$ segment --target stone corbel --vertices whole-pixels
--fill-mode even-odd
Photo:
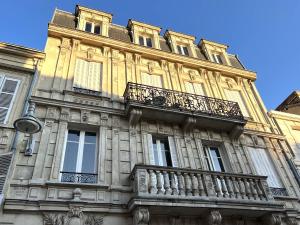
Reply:
[[[73,48],[76,52],[77,51],[79,50],[80,42],[80,40],[74,39],[72,39],[72,42]]]
[[[218,83],[221,82],[221,73],[216,71],[214,72],[213,73],[215,78]]]
[[[196,123],[196,119],[191,117],[188,117],[185,121],[183,126],[183,130],[186,132],[187,132],[191,131],[194,127]]]
[[[176,63],[176,67],[178,74],[182,74],[183,72],[183,65],[178,63]]]
[[[149,223],[150,218],[150,214],[148,208],[144,207],[139,207],[135,209],[133,216],[133,225],[148,225]]]
[[[60,118],[61,121],[67,121],[65,122],[69,121],[70,115],[70,110],[69,108],[61,107]]]
[[[281,217],[278,215],[270,214],[272,215],[268,215],[264,217],[263,216],[263,220],[264,224],[273,225],[281,225],[282,223]]]
[[[222,217],[219,211],[217,210],[211,210],[207,218],[207,223],[210,225],[221,225],[222,219]]]
[[[243,126],[239,125],[236,125],[230,132],[229,134],[230,138],[236,140],[234,139],[238,139],[243,132],[244,130]]]
[[[138,65],[141,63],[141,55],[137,54],[134,54],[135,63]]]
[[[138,109],[132,109],[129,113],[129,124],[133,127],[137,126],[136,125],[139,121],[142,115],[142,110]]]

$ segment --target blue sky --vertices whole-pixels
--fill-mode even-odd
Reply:
[[[145,1],[137,0],[80,0],[76,1],[70,0],[13,0],[1,2],[2,9],[0,17],[0,41],[13,43],[43,50],[47,35],[47,24],[51,18],[55,7],[74,13],[75,4],[79,4],[89,7],[102,10],[114,14],[113,23],[122,25],[126,25],[129,18],[163,27],[162,34],[167,28],[180,32],[193,35],[197,37],[196,43],[202,38],[230,45],[228,52],[237,54],[247,69],[257,72],[257,79],[256,84],[268,109],[273,109],[294,90],[300,89],[300,28],[299,24],[300,18],[300,0],[187,0],[183,1],[175,0],[164,1],[160,0]]]

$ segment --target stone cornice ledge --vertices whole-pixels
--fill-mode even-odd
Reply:
[[[286,139],[285,136],[278,134],[271,133],[267,132],[254,130],[246,129],[244,131],[245,134],[252,134],[252,135],[254,134],[260,136],[268,137],[277,139],[284,140]]]
[[[213,70],[219,71],[227,75],[232,76],[237,76],[254,81],[256,80],[256,73],[248,70],[243,70],[235,68],[230,66],[222,65],[215,63],[195,58],[183,56],[173,53],[164,52],[164,51],[152,48],[148,48],[140,46],[136,44],[131,43],[127,43],[107,37],[92,34],[82,31],[59,26],[54,24],[50,23],[48,29],[48,35],[51,35],[61,37],[66,37],[70,38],[79,39],[84,43],[102,46],[104,44],[107,46],[125,51],[143,55],[147,57],[155,58],[159,60],[163,59],[179,63],[182,63],[187,66],[196,67],[201,67],[205,68],[209,70]]]
[[[287,120],[300,122],[300,115],[298,115],[290,113],[284,112],[273,110],[272,110],[268,112],[269,116],[276,118]]]

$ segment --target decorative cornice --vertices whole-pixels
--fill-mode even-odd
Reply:
[[[49,35],[60,37],[64,36],[65,37],[81,39],[82,43],[86,43],[91,44],[98,46],[102,46],[104,45],[124,51],[139,54],[161,60],[161,59],[165,59],[170,61],[183,63],[185,66],[196,67],[196,68],[200,67],[205,68],[209,70],[215,70],[219,71],[223,74],[234,77],[238,76],[255,81],[256,79],[256,73],[248,70],[244,70],[236,68],[229,66],[218,64],[202,59],[183,56],[175,53],[169,53],[158,49],[145,47],[132,43],[127,43],[107,37],[92,34],[82,31],[59,26],[51,23],[50,22],[48,30]]]
[[[0,42],[0,52],[2,51],[10,54],[17,55],[30,58],[44,59],[45,57],[45,53],[37,50],[35,49],[27,48],[22,46],[10,44],[8,43]]]

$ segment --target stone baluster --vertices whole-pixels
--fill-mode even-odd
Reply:
[[[221,185],[222,195],[225,199],[226,198],[228,197],[228,193],[225,181],[223,176],[219,176],[220,183]]]
[[[149,170],[149,175],[150,179],[149,190],[150,194],[156,194],[157,192],[157,178],[155,172],[153,170]]]
[[[171,183],[172,195],[178,195],[178,192],[176,183],[176,179],[175,175],[176,176],[174,172],[172,170],[170,173],[171,179]]]
[[[267,183],[267,180],[265,179],[263,180],[259,180],[261,181],[261,185],[262,189],[263,190],[265,194],[266,200],[273,200],[274,198],[269,187]]]
[[[237,180],[238,180],[238,184],[240,189],[241,197],[244,199],[246,197],[245,193],[245,189],[244,182],[242,182],[241,178],[238,177]]]
[[[225,181],[227,185],[228,194],[231,199],[234,195],[233,192],[233,188],[232,187],[233,183],[230,178],[231,177],[225,176]]]
[[[236,198],[241,198],[240,190],[239,185],[239,183],[236,177],[232,177],[233,189],[235,197]]]
[[[186,194],[187,196],[191,196],[192,195],[192,191],[191,178],[188,173],[184,173],[185,186]]]
[[[181,172],[177,172],[178,182],[179,195],[185,195],[184,184],[184,180],[182,175]]]
[[[252,195],[254,199],[257,199],[258,196],[255,183],[254,183],[253,179],[249,179],[250,188]]]
[[[250,200],[252,196],[250,190],[249,182],[247,178],[243,178],[243,180],[245,188],[246,195]]]
[[[192,184],[192,190],[193,196],[198,196],[199,194],[198,185],[198,181],[195,175],[196,174],[191,174]]]
[[[156,172],[157,180],[157,194],[163,194],[163,189],[162,191],[163,184],[162,183],[161,172],[157,170]]]
[[[215,191],[217,195],[217,197],[218,197],[222,196],[221,192],[220,185],[217,175],[214,174],[212,175],[215,189]]]
[[[204,193],[204,188],[202,179],[202,175],[198,173],[197,176],[198,181],[199,195],[202,196],[206,193]]]
[[[215,186],[214,183],[213,176],[210,174],[204,174],[204,187],[206,191],[207,189],[207,195],[210,196],[216,196]]]
[[[259,184],[259,180],[255,179],[255,182],[254,180],[256,188],[259,199],[263,200],[264,196],[263,197],[263,193]]]
[[[171,195],[172,192],[170,186],[170,182],[169,175],[167,171],[163,171],[164,184],[165,194],[167,195]]]

